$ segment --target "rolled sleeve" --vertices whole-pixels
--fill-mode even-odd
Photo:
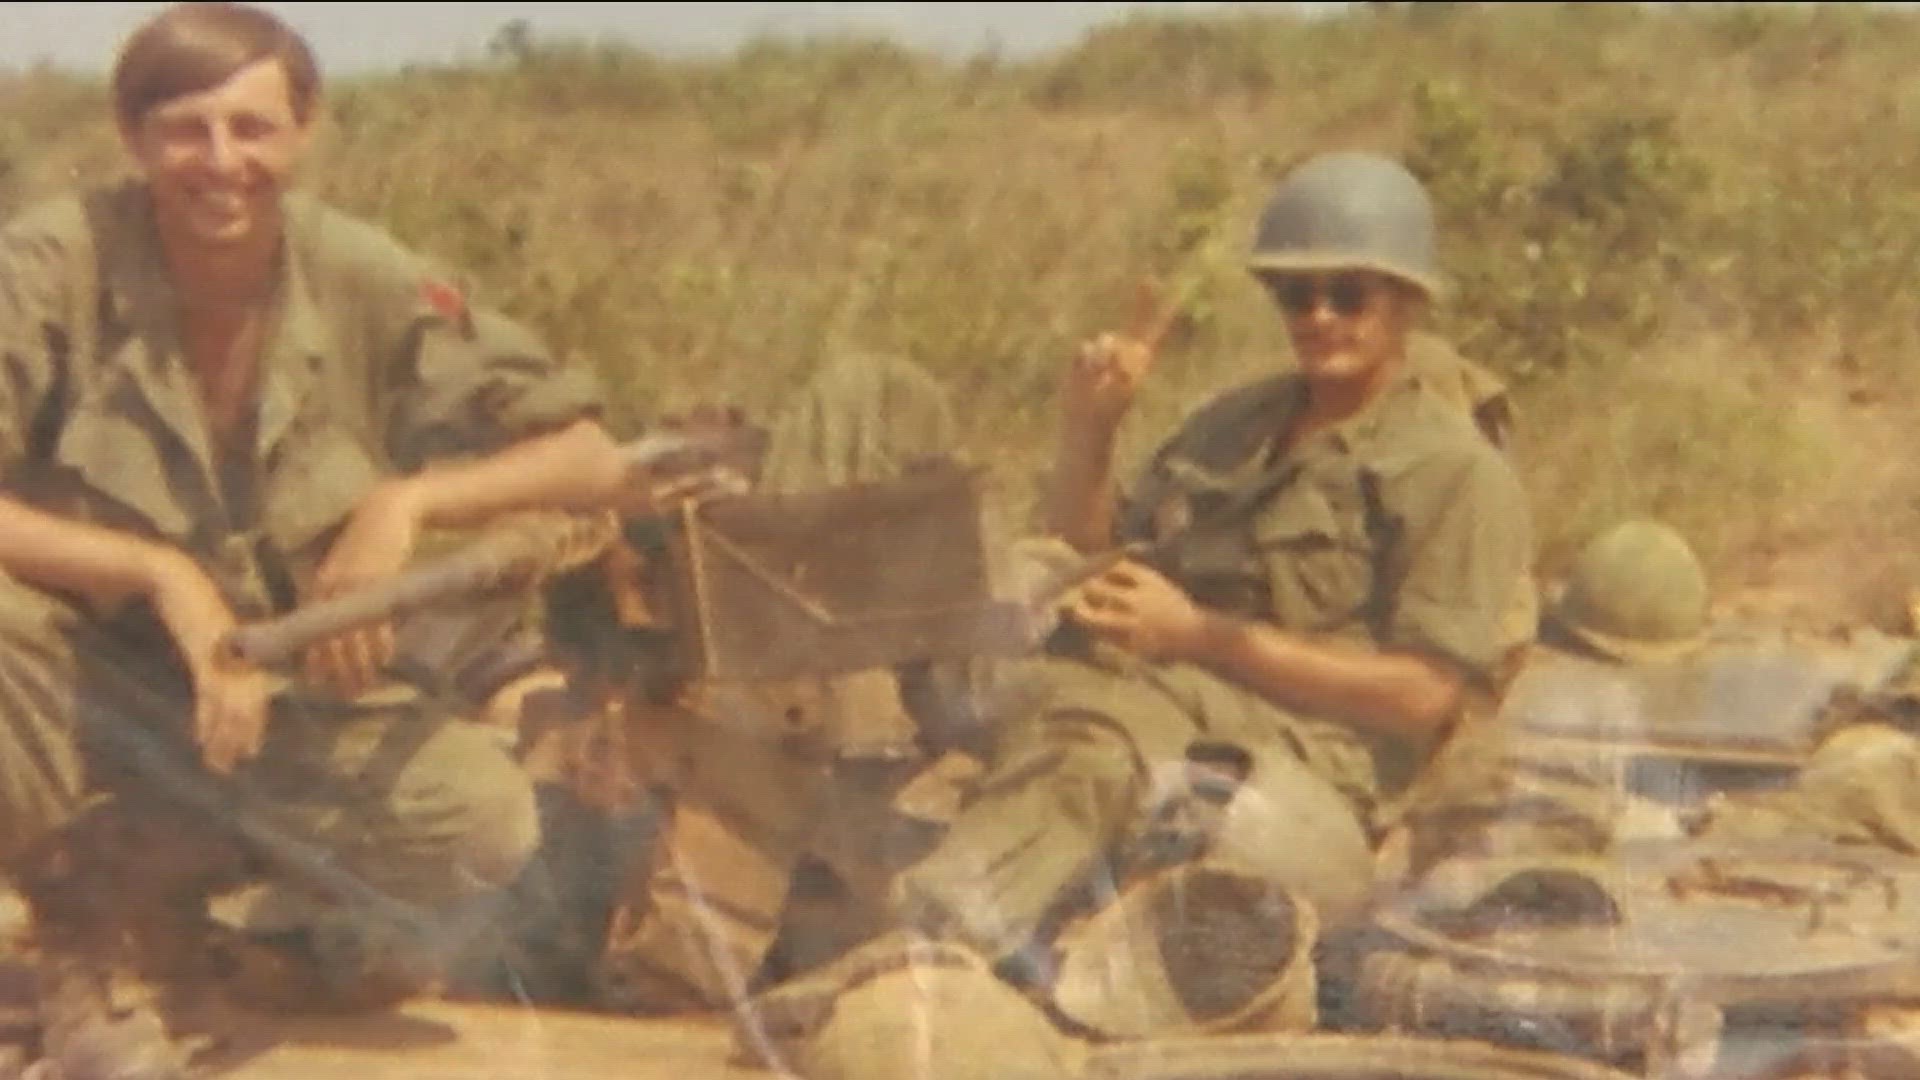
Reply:
[[[1532,525],[1521,486],[1509,467],[1489,448],[1476,447],[1430,456],[1381,480],[1382,496],[1397,523],[1399,537],[1387,563],[1385,645],[1447,658],[1478,678],[1496,680],[1515,642],[1513,612],[1530,579],[1533,550]]]
[[[599,380],[584,364],[561,361],[529,328],[486,306],[469,303],[466,292],[432,280],[422,286],[423,295],[410,327],[407,370],[392,415],[391,437],[395,459],[413,467],[434,459],[488,454],[518,441],[602,415]]]

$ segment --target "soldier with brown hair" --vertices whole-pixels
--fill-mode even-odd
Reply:
[[[40,1051],[66,1078],[179,1076],[177,1054],[155,1014],[121,1012],[112,998],[117,975],[169,976],[219,955],[204,909],[208,895],[261,872],[257,847],[235,845],[222,808],[249,806],[256,832],[311,851],[371,894],[438,911],[512,880],[538,839],[532,785],[504,749],[410,665],[407,628],[376,625],[312,647],[303,672],[277,675],[232,659],[221,644],[238,625],[396,574],[436,530],[470,528],[511,510],[648,506],[649,494],[623,495],[623,463],[600,421],[592,373],[556,360],[535,337],[393,238],[293,190],[316,129],[320,80],[307,44],[270,13],[236,4],[186,4],[164,10],[128,39],[112,77],[114,113],[136,177],[29,209],[0,231],[0,809],[0,858],[29,903],[42,973]],[[266,956],[299,1006],[379,1004],[418,989],[433,967],[373,960],[375,929],[355,910],[295,875],[267,874],[285,918]],[[517,616],[505,610],[476,612],[477,642]]]

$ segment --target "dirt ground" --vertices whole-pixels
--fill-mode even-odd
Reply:
[[[195,1076],[228,1080],[308,1080],[319,1077],[359,1080],[481,1080],[495,1077],[522,1080],[627,1080],[644,1077],[726,1080],[736,1077],[773,1078],[783,1074],[731,1064],[731,1036],[720,1020],[643,1020],[512,1007],[423,1001],[391,1017],[345,1020],[262,1021],[242,1025],[232,1044],[204,1056]]]
[[[349,1018],[285,1018],[248,1014],[233,1015],[223,1045],[208,1045],[196,1052],[193,1073],[197,1080],[400,1080],[633,1080],[657,1077],[678,1080],[778,1080],[786,1074],[734,1059],[732,1031],[723,1017],[639,1019],[500,1004],[423,1000],[386,1016]],[[31,974],[21,965],[0,965],[0,1019],[10,1028],[26,1022]],[[24,925],[24,911],[15,897],[0,893],[0,935],[11,939]]]
[[[780,1080],[790,1074],[735,1059],[729,1026],[720,1018],[644,1019],[499,1005],[426,1000],[387,1015],[350,1018],[285,1018],[249,1015],[231,1018],[219,1043],[196,1042],[191,1074],[197,1080],[631,1080],[656,1077],[680,1080]],[[24,991],[25,971],[8,971],[0,983]],[[20,1000],[10,992],[6,1011],[24,1021]]]

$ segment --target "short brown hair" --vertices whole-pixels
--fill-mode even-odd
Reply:
[[[240,70],[264,59],[278,59],[286,72],[295,116],[303,123],[309,118],[321,82],[316,62],[308,43],[280,19],[258,8],[234,3],[180,3],[145,23],[124,43],[114,68],[111,83],[115,113],[123,124],[136,125],[151,109],[174,98],[210,89],[226,81]]]

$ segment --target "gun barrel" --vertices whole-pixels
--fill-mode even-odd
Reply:
[[[653,470],[670,472],[691,471],[720,464],[742,455],[751,455],[760,448],[763,433],[749,429],[735,431],[691,432],[664,430],[645,435],[624,445],[620,451],[629,477]]]
[[[244,626],[230,635],[224,647],[229,655],[269,668],[283,664],[313,643],[448,599],[518,583],[547,568],[578,562],[578,553],[601,550],[606,539],[606,522],[595,518],[585,533],[572,526],[554,534],[511,528],[481,539],[448,557],[404,573],[388,582],[304,605],[292,612]],[[631,441],[620,449],[629,476],[653,469],[694,469],[711,460],[720,460],[741,435],[659,431]]]
[[[308,604],[287,614],[238,628],[227,640],[229,654],[270,668],[285,662],[311,644],[344,632],[417,610],[445,598],[501,586],[528,572],[537,553],[531,543],[510,543],[519,537],[507,537],[505,543],[479,543],[439,562],[410,571],[379,585]]]
[[[585,517],[565,516],[556,522],[538,521],[499,530],[429,564],[406,571],[393,579],[345,594],[305,604],[291,612],[239,628],[223,644],[228,655],[266,667],[280,666],[314,643],[355,628],[400,616],[455,598],[520,586],[549,574],[565,572],[598,557],[617,536],[621,525],[615,516],[610,514]]]

